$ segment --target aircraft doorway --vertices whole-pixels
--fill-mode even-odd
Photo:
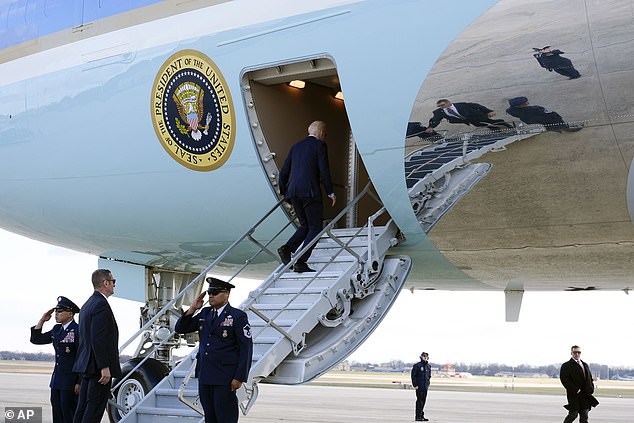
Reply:
[[[345,107],[345,100],[335,97],[341,90],[338,76],[334,62],[328,58],[322,57],[299,62],[285,63],[245,72],[242,79],[244,97],[253,138],[262,163],[274,191],[279,195],[278,175],[290,149],[295,142],[307,136],[307,128],[313,120],[322,120],[326,122],[328,135],[326,140],[332,181],[338,201],[336,207],[324,206],[324,219],[329,220],[336,216],[355,195],[364,188],[368,181],[367,173],[357,153]],[[354,211],[347,216],[346,227],[361,226],[367,221],[367,217],[381,208],[373,198],[364,198]],[[330,204],[330,200],[324,196],[324,205]],[[291,81],[300,81],[304,84],[298,83],[291,85]]]

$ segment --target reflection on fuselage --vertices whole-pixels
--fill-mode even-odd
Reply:
[[[568,281],[571,287],[598,286],[602,288],[620,287],[629,282],[633,270],[629,258],[634,252],[634,229],[627,207],[627,196],[633,196],[634,187],[627,185],[628,172],[632,161],[634,136],[634,62],[627,59],[634,55],[634,30],[625,12],[632,2],[621,0],[610,0],[597,5],[581,5],[571,2],[554,1],[536,4],[518,0],[507,0],[499,3],[474,23],[445,50],[422,85],[411,115],[406,142],[406,157],[421,150],[433,154],[445,154],[451,146],[463,146],[462,154],[450,159],[470,163],[492,163],[492,169],[448,210],[429,232],[430,238],[453,263],[471,276],[503,287],[511,280],[519,280],[529,286],[548,289],[549,281]],[[475,142],[488,149],[480,157],[468,159]],[[410,193],[419,197],[440,195],[430,191]],[[424,221],[425,205],[417,204],[417,213]],[[558,25],[546,25],[556,17]],[[453,189],[446,181],[443,189]]]

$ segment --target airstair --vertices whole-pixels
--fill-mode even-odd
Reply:
[[[239,307],[247,313],[251,327],[254,347],[252,364],[248,379],[238,391],[240,409],[246,414],[257,398],[259,383],[301,384],[320,376],[353,352],[377,327],[397,297],[406,280],[412,265],[410,257],[390,255],[388,250],[398,244],[398,229],[391,220],[378,227],[374,222],[386,212],[383,207],[368,219],[368,223],[360,228],[337,229],[336,225],[353,212],[359,200],[366,195],[374,197],[368,184],[323,230],[312,242],[296,253],[289,265],[280,264],[270,275]],[[487,173],[491,164],[471,162],[489,151],[502,150],[508,144],[533,135],[534,131],[514,131],[506,134],[480,134],[476,132],[449,139],[413,153],[405,159],[406,180],[413,208],[423,228],[428,231],[442,215]],[[198,383],[194,376],[197,348],[173,368],[149,393],[142,395],[135,382],[126,384],[125,378],[112,387],[116,397],[110,404],[119,409],[126,423],[163,423],[178,418],[198,423],[204,420],[198,396]],[[282,213],[280,201],[170,301],[136,333],[133,339],[166,313],[174,320],[182,312],[174,310],[174,305],[186,295],[193,299],[191,290],[198,288],[208,273],[243,242],[251,242],[257,246],[257,251],[228,281],[238,276],[263,253],[277,259],[274,246],[282,245],[279,237],[291,222],[265,243],[258,241],[254,235],[273,215]],[[317,272],[295,273],[291,269],[297,258],[315,243],[309,264]],[[154,349],[174,339],[173,331]],[[137,366],[153,354],[151,350]],[[130,344],[131,340],[122,345],[120,351]]]
[[[391,220],[381,227],[373,224],[385,211],[384,207],[368,219],[368,224],[360,228],[337,229],[336,224],[350,212],[361,197],[369,193],[369,185],[327,225],[319,236],[295,254],[289,265],[280,264],[260,286],[252,292],[240,306],[248,315],[253,339],[253,360],[248,380],[238,391],[239,404],[245,415],[258,397],[258,383],[300,384],[320,376],[341,361],[359,346],[379,324],[399,294],[411,268],[410,257],[388,255],[389,249],[398,244],[396,226]],[[174,417],[199,422],[202,418],[202,410],[198,398],[198,381],[193,377],[197,349],[175,366],[173,370],[143,398],[134,387],[119,381],[113,389],[118,397],[115,406],[121,409],[125,422],[154,423],[172,421]],[[277,211],[281,203],[277,203],[264,218],[227,249],[226,254],[241,241],[247,239],[260,247],[258,252],[276,256],[270,247],[277,237],[263,244],[254,238],[253,233],[266,219]],[[291,268],[299,256],[312,245],[316,244],[308,264],[317,272],[295,273]],[[224,257],[224,253],[187,287],[194,286]],[[168,304],[164,309],[169,310],[172,304]],[[278,239],[275,246],[282,244]]]

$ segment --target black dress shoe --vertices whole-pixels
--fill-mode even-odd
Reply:
[[[283,246],[279,247],[277,251],[280,258],[284,265],[287,265],[291,260],[291,253],[289,249],[286,245],[281,245]]]
[[[298,273],[309,272],[315,272],[317,271],[313,269],[308,266],[306,262],[301,262],[299,261],[295,263],[294,267],[294,271]]]

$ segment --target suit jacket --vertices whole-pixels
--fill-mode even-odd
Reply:
[[[211,322],[213,307],[206,307],[196,314],[188,316],[182,315],[178,320],[175,326],[175,332],[182,333],[199,332],[199,348],[197,356],[196,373],[200,383],[208,385],[230,385],[233,379],[243,382],[247,381],[251,365],[253,349],[251,335],[251,330],[246,313],[227,304],[220,315]]]
[[[108,367],[113,378],[121,378],[121,369],[119,361],[118,342],[118,327],[114,315],[106,298],[96,290],[81,308],[79,319],[79,327],[82,335],[79,344],[79,349],[73,371],[91,377],[100,375],[102,368]]]
[[[73,367],[76,359],[77,347],[79,340],[79,326],[73,319],[69,324],[65,330],[62,324],[57,324],[49,331],[43,334],[41,329],[37,329],[33,326],[31,330],[30,342],[39,345],[52,343],[55,351],[55,365],[49,386],[53,389],[66,390],[73,390],[75,384],[80,384],[80,378],[79,374],[73,372]]]
[[[279,175],[279,180],[280,192],[287,199],[302,197],[317,198],[321,199],[320,178],[328,195],[334,193],[330,176],[326,144],[322,141],[312,136],[308,137],[294,144],[289,153],[284,163]]]
[[[454,116],[450,116],[445,113],[444,109],[438,108],[433,111],[433,115],[429,122],[429,127],[434,128],[438,126],[443,119],[447,119],[451,123],[462,123],[467,124],[471,121],[479,122],[488,119],[488,113],[493,111],[477,103],[467,103],[461,102],[459,103],[453,103],[453,104],[460,115],[464,117],[464,120]]]
[[[585,376],[580,366],[573,358],[562,364],[560,371],[560,379],[563,386],[565,387],[568,401],[566,408],[570,410],[576,410],[589,409],[594,406],[598,405],[598,401],[592,395],[594,391],[594,386],[589,366],[582,361],[585,371]]]

